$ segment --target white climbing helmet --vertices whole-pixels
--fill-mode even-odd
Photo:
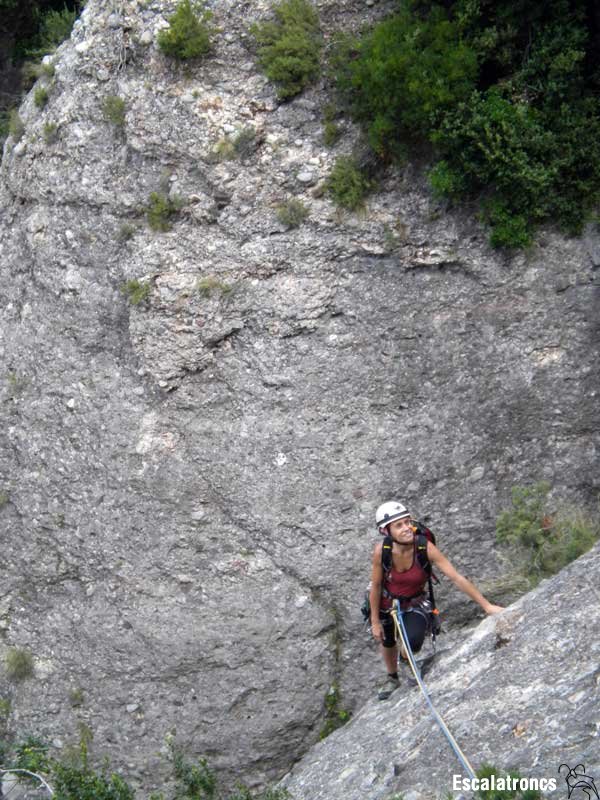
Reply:
[[[410,513],[405,506],[398,502],[394,501],[388,501],[378,507],[376,513],[376,524],[379,529],[385,528],[388,524],[396,520],[410,516]]]

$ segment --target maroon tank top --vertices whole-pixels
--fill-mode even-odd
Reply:
[[[380,609],[387,609],[391,608],[393,602],[391,598],[386,596],[386,592],[393,597],[401,597],[408,598],[423,593],[427,579],[427,575],[418,562],[416,555],[416,545],[413,551],[413,562],[411,567],[407,571],[398,572],[393,566],[386,574],[384,571],[383,586],[384,591],[382,594]]]

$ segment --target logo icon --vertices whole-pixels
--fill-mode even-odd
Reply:
[[[585,774],[585,764],[579,764],[572,768],[566,764],[561,764],[557,772],[562,775],[562,770],[564,766],[567,771],[565,775],[565,780],[568,787],[568,798],[571,798],[572,793],[576,790],[579,790],[590,800],[594,797],[598,800],[600,799],[595,783],[594,778]]]

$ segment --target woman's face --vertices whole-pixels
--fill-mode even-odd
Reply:
[[[388,529],[390,535],[398,544],[412,544],[414,537],[414,531],[411,525],[410,517],[405,517],[394,521],[389,524]]]

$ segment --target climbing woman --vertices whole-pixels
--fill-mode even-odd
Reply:
[[[432,566],[452,580],[456,587],[481,606],[486,614],[495,614],[501,612],[503,608],[488,601],[471,582],[459,573],[435,545],[430,531],[414,523],[407,508],[397,501],[389,501],[380,506],[376,513],[376,524],[380,532],[386,539],[375,547],[372,560],[371,588],[369,597],[372,633],[374,638],[381,643],[381,650],[388,676],[378,695],[380,700],[387,699],[400,684],[397,670],[398,656],[395,625],[391,613],[394,599],[399,599],[408,638],[413,652],[419,652],[432,619],[430,599],[425,589]],[[401,646],[401,658],[406,662],[406,654]]]

